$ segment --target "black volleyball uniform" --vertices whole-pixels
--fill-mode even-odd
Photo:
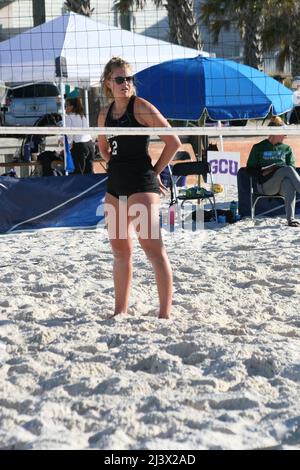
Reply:
[[[149,136],[138,136],[134,135],[116,136],[107,136],[111,149],[111,155],[108,164],[108,173],[107,192],[117,198],[124,196],[128,197],[135,193],[144,192],[148,192],[160,194],[159,184],[148,152],[149,140]],[[109,108],[105,122],[105,127],[144,127],[135,119],[134,112],[134,108],[135,96],[132,96],[125,112],[119,119],[113,119],[112,112],[113,102]]]

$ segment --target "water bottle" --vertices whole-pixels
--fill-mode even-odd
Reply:
[[[175,209],[174,205],[171,205],[169,208],[169,212],[168,216],[169,220],[169,224],[170,232],[172,232],[173,233],[175,229]]]
[[[238,205],[236,201],[232,201],[230,204],[230,213],[231,211],[233,221],[236,221],[237,220],[238,210]]]

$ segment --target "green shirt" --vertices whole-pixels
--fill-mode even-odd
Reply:
[[[274,164],[281,166],[295,166],[295,159],[291,148],[288,144],[280,143],[273,145],[267,138],[252,147],[247,163],[247,168],[250,169],[256,170],[256,175],[259,183],[263,183],[273,176],[271,174],[266,176],[262,176],[261,172],[261,168],[269,165]]]

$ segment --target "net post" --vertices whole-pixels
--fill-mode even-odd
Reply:
[[[62,79],[62,77],[60,77],[59,80],[59,84],[61,96],[62,112],[62,122],[64,128],[65,126],[65,85]],[[65,139],[63,139],[64,157],[64,163],[65,171],[65,175],[68,176],[67,165],[67,154],[66,143]]]
[[[84,91],[84,96],[85,106],[86,118],[88,126],[88,128],[90,124],[89,117],[89,109],[88,94],[88,90],[85,86]]]
[[[61,97],[62,113],[62,122],[64,128],[65,126],[65,84],[62,77],[67,78],[68,74],[67,75],[66,58],[61,56],[60,56],[55,58],[55,68],[56,76],[58,77]],[[65,140],[64,138],[64,158],[65,174],[68,175],[67,166],[67,152]]]

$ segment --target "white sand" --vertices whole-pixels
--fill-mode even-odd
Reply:
[[[296,448],[300,446],[300,324],[299,309],[300,287],[300,230],[287,227],[283,217],[253,221],[246,219],[236,224],[217,228],[213,223],[202,241],[199,234],[165,233],[165,241],[174,270],[175,291],[173,320],[165,321],[156,319],[157,299],[153,274],[142,251],[136,246],[134,282],[129,315],[107,320],[113,309],[112,257],[105,230],[91,231],[55,231],[7,235],[0,238],[1,257],[0,300],[0,447],[11,449],[211,449]]]

